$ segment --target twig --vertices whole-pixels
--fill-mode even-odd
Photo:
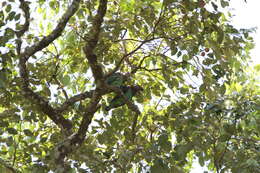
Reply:
[[[134,116],[132,127],[132,141],[134,142],[135,141],[136,133],[136,129],[138,117],[139,114],[136,113]]]
[[[161,96],[161,97],[157,103],[155,107],[155,110],[157,110],[157,108],[162,100],[163,96]]]
[[[131,74],[133,74],[137,72],[137,70],[141,68],[142,64],[146,58],[150,57],[150,55],[146,55],[148,56],[144,56],[139,63],[137,67],[134,68],[131,72]]]
[[[127,39],[123,39],[112,41],[115,42],[128,41],[141,42],[143,42],[143,40],[140,40],[128,38]]]
[[[140,67],[139,69],[142,69],[149,72],[158,71],[164,70],[162,68],[148,69],[144,67]]]
[[[17,31],[16,34],[19,38],[20,37],[29,29],[30,19],[29,21],[30,17],[30,14],[29,9],[30,11],[28,4],[28,3],[23,0],[19,0],[20,2],[20,6],[19,6],[22,10],[24,14],[25,18],[25,22],[22,26],[21,30]]]
[[[123,62],[127,57],[132,55],[133,54],[138,50],[146,43],[151,41],[155,39],[156,38],[150,38],[152,39],[145,40],[140,43],[135,49],[128,53],[124,55],[123,56],[120,60],[119,62],[113,70],[107,74],[105,78],[108,76],[109,76],[117,71],[120,67]]]
[[[83,49],[87,59],[89,63],[94,77],[97,84],[97,88],[92,92],[90,102],[87,107],[86,111],[80,124],[78,131],[74,134],[67,138],[66,142],[57,147],[58,151],[55,158],[55,161],[57,165],[57,169],[60,169],[61,172],[67,172],[66,168],[64,167],[65,163],[65,158],[69,153],[73,152],[73,148],[79,146],[83,143],[89,126],[95,113],[100,107],[98,104],[102,97],[103,91],[99,84],[100,80],[102,84],[103,74],[102,67],[98,64],[97,60],[97,56],[94,54],[94,50],[97,45],[99,39],[99,35],[101,30],[101,26],[103,22],[103,19],[106,13],[107,5],[107,0],[100,0],[96,16],[94,18],[92,27],[90,30],[91,35],[85,45]],[[63,104],[60,110],[63,110],[76,100],[81,99],[84,95],[79,95],[71,98]],[[88,93],[85,94],[88,95]]]
[[[156,29],[160,22],[162,18],[163,12],[164,14],[163,7],[164,7],[162,3],[161,9],[159,10],[161,10],[157,21],[156,22],[153,28],[152,34],[153,33],[154,34],[156,30]]]
[[[78,36],[83,40],[86,41],[88,40],[78,32],[77,27],[76,27],[72,25],[68,25],[73,28],[73,30],[76,34]]]
[[[68,95],[66,91],[62,85],[57,78],[57,76],[55,73],[53,76],[54,81],[57,83],[58,87],[59,85],[58,90],[59,88],[63,91],[62,92],[64,95],[67,101],[68,99]]]

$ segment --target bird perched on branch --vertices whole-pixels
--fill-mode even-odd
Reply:
[[[129,100],[131,101],[133,96],[135,96],[139,91],[143,91],[143,88],[142,87],[138,85],[133,85],[135,86],[124,86],[120,87],[121,91],[122,91],[124,96]],[[106,106],[105,110],[108,111],[114,108],[116,108],[124,105],[125,104],[126,104],[125,100],[122,96],[118,95],[116,96],[110,101],[109,106]]]
[[[108,84],[114,86],[119,87],[123,86],[124,82],[127,81],[130,76],[130,73],[123,74],[121,73],[115,73],[111,75],[104,81]]]

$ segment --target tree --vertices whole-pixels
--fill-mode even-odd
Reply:
[[[226,8],[229,4],[227,0],[222,0],[218,3],[208,0],[171,1],[103,0],[82,1],[78,0],[66,1],[47,1],[3,0],[1,4],[0,19],[0,49],[1,53],[0,86],[0,127],[0,172],[47,172],[51,170],[58,172],[189,172],[195,158],[199,158],[199,163],[218,173],[227,171],[238,172],[259,172],[259,125],[260,118],[258,85],[253,77],[245,72],[248,55],[253,43],[249,30],[234,28],[230,23]],[[116,95],[124,96],[120,88],[106,83],[107,78],[117,72],[130,75],[125,85],[132,86],[137,84],[143,87],[144,91],[137,95],[133,102],[124,97],[126,105],[106,113],[105,105]]]

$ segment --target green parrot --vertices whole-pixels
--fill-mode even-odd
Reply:
[[[140,91],[143,91],[143,88],[141,86],[135,85],[133,86],[124,86],[120,87],[120,88],[125,96],[130,100],[132,100],[132,97],[135,96],[136,93]],[[105,110],[108,111],[112,109],[112,108],[116,108],[122,106],[126,103],[124,100],[124,98],[119,96],[118,94],[117,96],[116,96],[110,101],[109,106],[106,106]]]
[[[127,79],[130,75],[129,73],[128,75],[128,73],[124,75],[125,74],[119,73],[115,73],[113,74],[106,79],[105,82],[110,85],[114,86],[119,87],[123,86],[123,84]]]

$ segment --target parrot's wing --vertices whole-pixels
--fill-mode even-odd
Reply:
[[[116,73],[112,75],[107,78],[106,81],[107,84],[117,86],[121,86],[123,83],[123,78],[122,74],[118,73]]]
[[[125,104],[125,102],[123,98],[124,97],[117,96],[111,100],[108,107],[106,108],[109,110],[112,108],[116,108],[121,106]]]
[[[120,88],[123,93],[126,94],[124,93],[129,92],[127,91],[131,88],[127,86],[121,86]]]
[[[133,92],[130,87],[127,91],[127,93],[126,91],[124,95],[130,100],[131,100],[133,96]]]
[[[116,95],[109,103],[109,107],[108,105],[105,109],[108,111],[113,108],[116,108],[121,106],[125,104],[125,102],[124,98],[118,95]],[[125,95],[130,101],[133,95],[133,92],[131,88],[132,87],[124,86],[120,86],[120,88],[124,95]]]

